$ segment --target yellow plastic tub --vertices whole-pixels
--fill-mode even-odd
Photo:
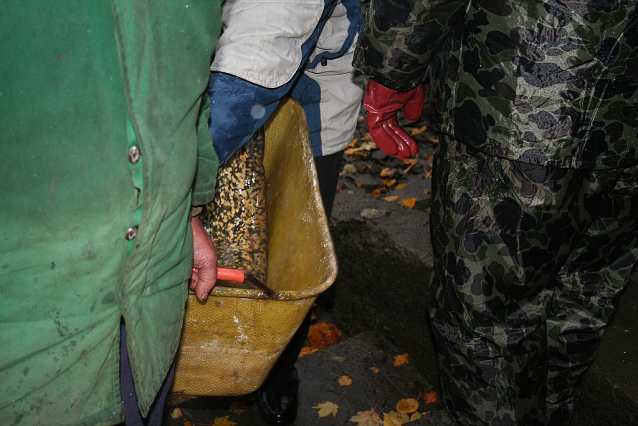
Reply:
[[[296,101],[289,99],[283,102],[266,125],[266,138],[264,158],[267,190],[266,195],[268,222],[268,275],[266,285],[277,292],[277,300],[261,299],[259,290],[216,287],[207,302],[198,302],[194,295],[189,295],[182,338],[179,350],[173,392],[194,395],[225,396],[248,394],[260,387],[273,365],[308,312],[317,296],[334,282],[338,270],[332,241],[322,204],[303,110]]]

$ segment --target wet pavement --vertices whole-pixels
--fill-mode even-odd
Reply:
[[[456,425],[450,414],[440,402],[426,405],[421,395],[428,390],[439,391],[436,355],[425,309],[425,299],[432,263],[429,229],[430,182],[429,173],[432,154],[436,145],[436,135],[422,128],[428,122],[425,116],[422,122],[412,125],[421,149],[414,164],[388,157],[378,150],[365,150],[364,126],[360,126],[355,136],[358,140],[345,160],[330,224],[339,263],[339,275],[334,285],[320,296],[314,309],[318,320],[335,324],[343,333],[342,342],[298,359],[297,366],[301,381],[298,416],[294,424],[302,426],[347,425],[358,412],[374,409],[381,414],[394,410],[398,401],[405,398],[420,400],[419,413],[427,413],[406,425]],[[638,423],[638,270],[635,269],[617,317],[604,336],[597,359],[584,379],[581,402],[571,426],[626,426]],[[264,426],[258,414],[254,394],[236,397],[191,397],[173,394],[166,407],[165,426],[237,425]],[[337,403],[337,413],[320,418],[316,407],[323,402]],[[409,354],[409,363],[394,367],[394,356]],[[345,375],[352,379],[352,385],[339,386],[338,378]]]

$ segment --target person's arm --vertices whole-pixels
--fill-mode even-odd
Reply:
[[[209,94],[211,101],[211,118],[209,123],[215,150],[221,163],[228,159],[240,147],[267,121],[282,99],[289,91],[304,67],[324,25],[337,4],[337,0],[287,1],[255,1],[231,0],[224,5],[224,33],[220,39],[219,47],[211,67],[212,73]]]
[[[423,90],[421,85],[432,57],[448,38],[456,25],[464,15],[469,0],[397,0],[390,2],[379,0],[372,0],[365,18],[361,34],[355,55],[354,65],[368,77],[364,106],[367,111],[366,123],[374,141],[383,152],[404,159],[417,154],[418,146],[412,138],[398,126],[397,112],[401,110],[407,120],[416,121],[421,116],[424,100]]]

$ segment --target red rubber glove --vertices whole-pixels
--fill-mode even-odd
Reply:
[[[407,92],[401,92],[390,89],[369,78],[367,85],[364,101],[364,106],[367,111],[366,123],[373,140],[380,149],[387,154],[403,160],[418,153],[418,145],[408,134],[399,127],[396,116],[398,111],[402,110],[404,116],[408,121],[415,122],[421,117],[424,101],[424,93],[422,84]]]

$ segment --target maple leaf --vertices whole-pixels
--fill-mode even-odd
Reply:
[[[180,408],[176,408],[170,413],[170,417],[173,419],[179,419],[183,414]]]
[[[342,332],[332,324],[320,322],[319,323],[311,325],[308,337],[312,349],[321,349],[339,342]]]
[[[348,386],[352,384],[352,379],[348,376],[344,375],[344,376],[339,377],[338,382],[339,386]]]
[[[406,399],[402,399],[397,403],[396,407],[396,411],[400,413],[410,414],[411,413],[415,412],[419,407],[419,403],[417,400],[410,398]]]
[[[401,354],[403,355],[398,355],[394,357],[394,366],[396,367],[404,364],[408,364],[409,362],[409,358],[408,360],[409,355],[407,354]]]
[[[227,418],[231,416],[226,416],[222,417],[216,417],[213,423],[213,426],[233,426],[237,424],[238,423],[228,420],[229,419]]]
[[[316,406],[312,407],[318,409],[318,417],[320,418],[329,416],[331,414],[336,417],[336,415],[339,409],[338,405],[332,402],[327,401],[322,403],[321,403]]]
[[[350,421],[358,424],[358,426],[378,426],[382,421],[380,417],[373,408],[372,410],[357,412],[357,415],[352,417]]]
[[[410,421],[408,415],[403,413],[398,413],[394,411],[389,412],[391,413],[384,413],[383,426],[401,426],[406,423]]]
[[[370,369],[374,374],[378,374],[379,373],[379,369],[376,367],[370,367]]]
[[[402,205],[411,209],[413,208],[416,202],[416,198],[415,197],[411,197],[413,198],[410,198],[398,201],[398,204]]]
[[[438,397],[437,392],[433,391],[431,391],[423,394],[423,398],[425,403],[428,404],[436,403],[438,401]]]

